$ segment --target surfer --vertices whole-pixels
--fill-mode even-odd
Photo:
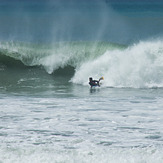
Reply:
[[[103,77],[102,77],[98,80],[93,80],[93,78],[91,76],[89,79],[89,83],[92,89],[93,86],[99,86],[100,88],[100,82],[99,84],[100,80],[103,80]]]
[[[92,86],[100,86],[99,83],[99,81],[97,80],[93,80],[93,78],[91,76],[89,79],[89,83],[92,89]]]

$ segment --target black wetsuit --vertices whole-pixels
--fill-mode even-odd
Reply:
[[[90,83],[91,88],[93,86],[100,86],[99,83],[99,81],[95,80],[90,80],[89,85]]]

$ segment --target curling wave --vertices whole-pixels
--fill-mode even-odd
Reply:
[[[14,66],[19,66],[15,64],[21,63],[20,62],[26,66],[40,66],[44,67],[46,71],[50,74],[59,69],[60,68],[64,68],[68,66],[70,66],[76,68],[80,66],[80,65],[88,60],[92,60],[103,54],[106,50],[111,49],[121,48],[121,49],[125,47],[124,45],[102,42],[63,42],[55,43],[50,45],[34,44],[26,43],[10,42],[6,42],[4,43],[0,43],[0,52],[1,64],[3,61],[7,66],[9,61]]]

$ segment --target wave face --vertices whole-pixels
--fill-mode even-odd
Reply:
[[[140,88],[163,87],[163,41],[147,41],[145,42],[141,42],[128,47],[123,45],[115,44],[104,42],[64,42],[56,43],[52,45],[31,44],[14,42],[2,43],[0,45],[0,72],[4,72],[8,70],[6,69],[15,67],[19,69],[32,66],[43,67],[47,73],[52,74],[56,72],[60,73],[59,69],[65,72],[62,75],[74,73],[70,81],[77,84],[88,85],[88,79],[90,76],[97,79],[102,76],[104,77],[103,86],[108,87],[127,87]]]

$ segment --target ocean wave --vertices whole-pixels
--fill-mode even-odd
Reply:
[[[75,74],[71,81],[74,83],[82,84],[86,85],[88,83],[88,79],[91,75],[94,78],[98,78],[104,76],[105,80],[103,82],[103,86],[108,87],[129,87],[140,88],[163,87],[163,41],[143,41],[139,43],[132,45],[127,48],[122,50],[118,49],[110,51],[110,50],[106,51],[104,54],[93,60],[84,63],[77,69]]]
[[[50,45],[46,45],[26,43],[11,42],[5,43],[0,43],[0,70],[4,70],[4,66],[10,67],[14,67],[20,68],[24,67],[39,66],[44,68],[48,74],[59,74],[63,75],[67,74],[71,74],[72,78],[70,81],[77,84],[88,85],[88,79],[90,76],[97,79],[102,76],[106,79],[103,82],[103,87],[121,87],[144,88],[163,87],[163,41],[156,41],[142,41],[138,43],[131,46],[127,46],[116,44],[109,43],[105,42],[63,42],[55,43]]]
[[[74,67],[74,68],[78,67],[87,60],[91,60],[101,55],[107,50],[109,49],[124,48],[124,45],[115,44],[111,43],[103,42],[60,42],[48,45],[36,44],[28,43],[10,42],[6,42],[4,43],[0,43],[0,53],[1,63],[2,61],[6,63],[9,62],[13,62],[13,65],[17,66],[15,60],[21,62],[26,66],[43,66],[48,73],[50,74],[54,72],[55,70],[69,66]],[[5,61],[4,60],[4,59],[1,58],[5,58]]]

